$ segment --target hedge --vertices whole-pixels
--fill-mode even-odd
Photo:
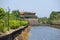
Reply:
[[[19,21],[21,20],[9,20],[9,25],[10,29],[14,29],[19,27],[27,25],[29,23],[27,21],[23,20]],[[8,22],[5,22],[4,24],[4,20],[0,20],[0,31],[3,32],[9,31],[8,30]]]

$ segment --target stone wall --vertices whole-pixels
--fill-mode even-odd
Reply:
[[[19,28],[12,32],[8,34],[2,35],[0,35],[0,40],[28,40],[28,35],[31,28],[31,26],[29,25],[25,26],[23,28]]]
[[[41,24],[38,22],[38,18],[32,18],[34,19],[30,18],[28,19],[24,19],[28,21],[29,21],[30,25],[33,25],[36,26]]]

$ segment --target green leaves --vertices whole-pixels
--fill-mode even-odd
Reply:
[[[4,32],[8,31],[8,27],[10,27],[10,29],[14,29],[28,24],[28,22],[23,19],[20,18],[20,14],[19,10],[13,10],[11,14],[7,11],[6,13],[3,8],[0,8],[0,32]],[[8,14],[9,14],[9,15],[8,16]],[[8,19],[9,19],[9,20],[8,21]],[[9,23],[9,24],[8,25],[8,23]]]
[[[5,16],[5,12],[3,8],[0,8],[0,19],[1,19]]]
[[[59,20],[60,18],[60,12],[58,12],[52,11],[50,15],[50,19],[53,20]]]
[[[9,24],[10,29],[15,29],[19,27],[27,25],[29,23],[27,21],[23,20],[19,21],[21,20],[9,20]],[[4,20],[0,20],[0,30],[1,32],[5,32],[8,31],[8,25],[7,27],[8,24],[3,22],[5,21]]]
[[[20,25],[20,21],[18,20],[10,20],[9,23],[10,28],[15,29],[13,28],[18,28]]]
[[[60,12],[58,11],[59,12],[55,11],[52,11],[50,15],[50,20],[52,24],[55,23],[53,24],[57,23],[60,23]]]
[[[39,18],[39,20],[38,21],[42,24],[47,24],[47,22],[48,18],[44,17],[43,18]]]
[[[23,21],[22,19],[22,21],[18,20],[10,20],[9,23],[10,28],[14,29],[19,27],[22,26],[27,25],[29,23],[27,21]]]
[[[26,25],[30,23],[26,21],[20,21],[20,25],[23,26],[25,26]]]
[[[20,19],[20,14],[19,10],[13,10],[12,13],[12,15],[16,16],[16,21],[19,17]]]

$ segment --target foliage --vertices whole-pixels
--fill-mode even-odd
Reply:
[[[48,18],[44,17],[40,18],[38,19],[40,20],[38,20],[40,24],[47,24],[47,22]]]
[[[26,21],[15,20],[11,20],[9,21],[10,27],[10,28],[15,29],[13,28],[18,28],[19,26],[23,26],[28,24],[28,22]]]
[[[3,20],[0,20],[0,30],[1,32],[4,24],[2,23],[4,23]]]
[[[8,26],[9,28],[10,26],[10,29],[14,29],[28,24],[29,23],[25,20],[20,18],[20,14],[19,10],[13,10],[12,13],[6,12],[8,11],[5,12],[3,8],[0,8],[0,32],[4,32],[8,31]],[[8,25],[8,21],[9,22],[9,26]],[[9,15],[8,16],[8,14],[9,14]],[[9,20],[8,19],[9,17]]]
[[[30,23],[26,21],[20,21],[20,26],[24,25],[22,26],[24,26]]]
[[[47,23],[48,24],[52,24],[52,20],[51,22],[50,18],[48,18]]]
[[[52,23],[55,23],[60,22],[60,12],[58,12],[52,11],[50,15],[50,19]]]
[[[16,16],[16,21],[19,17],[20,19],[20,14],[19,10],[13,10],[12,13],[12,15]]]
[[[57,18],[55,17],[57,17],[55,12],[54,11],[50,14],[50,19],[52,20]]]
[[[1,19],[5,16],[5,12],[3,8],[0,8],[0,19]]]
[[[10,20],[9,23],[10,28],[18,28],[20,25],[20,21],[18,20]]]
[[[50,14],[50,19],[53,20],[59,20],[60,18],[60,12],[51,11],[53,12]]]
[[[0,31],[5,32],[9,29],[8,28],[4,26],[4,20],[0,20]]]

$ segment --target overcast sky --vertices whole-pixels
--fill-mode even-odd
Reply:
[[[52,10],[53,11],[60,11],[60,0],[0,0],[0,7],[4,8],[6,10],[9,5],[10,10],[14,10],[19,9],[21,11],[36,12],[36,15],[39,17],[49,17],[49,16]]]

